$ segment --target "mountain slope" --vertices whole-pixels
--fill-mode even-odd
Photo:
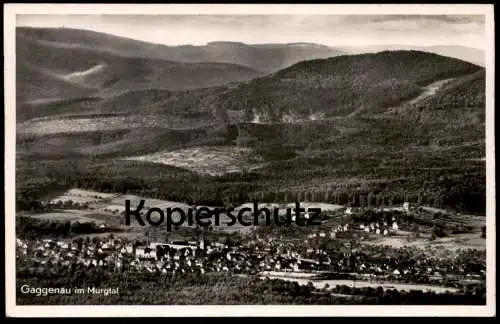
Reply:
[[[185,118],[197,118],[205,120],[213,117],[223,122],[227,119],[226,112],[221,109],[219,103],[219,94],[228,90],[224,86],[180,91],[173,91],[158,89],[144,89],[132,90],[104,98],[90,96],[81,98],[24,102],[18,104],[16,118],[18,123],[37,118],[95,118],[109,116],[148,115],[160,114],[166,116]]]
[[[427,98],[416,104],[416,107],[421,110],[424,109],[432,109],[436,110],[441,109],[449,110],[464,107],[468,107],[485,108],[485,91],[486,87],[485,70],[481,70],[477,72],[457,79],[453,82],[446,84],[432,96]]]
[[[320,60],[304,61],[265,77],[255,79],[223,95],[226,110],[235,110],[244,112],[244,120],[277,121],[311,119],[340,116],[346,116],[359,110],[362,114],[376,114],[416,97],[423,91],[423,87],[435,81],[466,75],[482,70],[481,67],[459,60],[419,51],[386,51],[381,53],[343,56]]]
[[[441,45],[439,46],[420,46],[398,45],[377,45],[379,46],[374,46],[340,47],[340,50],[352,54],[356,54],[373,53],[390,50],[394,51],[397,50],[411,50],[428,52],[461,60],[485,67],[485,52],[479,49],[462,46]]]
[[[235,64],[245,66],[264,72],[273,72],[303,60],[330,57],[345,53],[336,49],[321,45],[305,43],[281,44],[248,44],[233,42],[211,42],[206,45],[198,46],[189,45],[173,46],[159,45],[87,30],[60,28],[36,28],[18,27],[16,31],[18,36],[38,41],[48,46],[63,49],[83,49],[109,53],[125,57],[139,57],[153,59],[158,59],[189,63],[202,63],[210,62]]]
[[[484,69],[464,61],[419,51],[400,51],[344,56],[301,62],[270,75],[239,83],[224,78],[226,68],[238,74],[248,68],[224,64],[185,64],[159,59],[152,50],[140,53],[134,42],[115,45],[112,40],[74,46],[75,40],[45,39],[18,35],[18,94],[24,102],[19,105],[16,146],[17,188],[22,191],[31,185],[42,186],[57,182],[100,191],[125,192],[189,203],[216,205],[226,204],[226,198],[238,204],[253,200],[265,202],[318,201],[359,205],[375,196],[378,206],[406,201],[438,207],[485,212],[485,163],[477,160],[485,156],[484,133]],[[157,163],[120,160],[140,155],[200,147],[202,154],[222,146],[226,148],[242,147],[251,151],[254,159],[265,162],[265,166],[239,174],[212,177]],[[253,61],[245,45],[215,43],[211,59],[226,59],[239,48],[238,57]],[[182,87],[211,83],[213,74],[232,84],[219,87],[173,91]],[[224,158],[217,149],[217,158],[183,153],[182,160],[199,159],[210,168]],[[430,84],[449,79],[442,87],[410,104],[423,93]],[[301,123],[240,123],[257,119],[262,121],[315,120]],[[183,49],[187,59],[196,59],[198,49],[189,46]],[[38,121],[18,122],[24,119],[49,116]],[[270,52],[275,51],[275,45],[260,45]],[[37,131],[19,134],[23,127]],[[279,56],[273,64],[287,64]],[[299,47],[312,45],[294,44]]]
[[[446,83],[432,95],[413,103],[409,103],[390,112],[391,115],[406,119],[417,120],[420,124],[431,125],[438,123],[442,123],[446,125],[445,131],[440,135],[435,138],[442,139],[448,136],[447,131],[454,127],[468,126],[460,130],[457,136],[461,138],[471,137],[469,133],[478,133],[473,138],[484,141],[484,135],[486,98],[485,91],[486,88],[485,71],[481,70],[475,73],[461,77],[456,78]]]
[[[214,86],[228,83],[249,80],[262,74],[253,69],[233,64],[221,63],[182,63],[158,59],[139,57],[124,57],[108,52],[97,49],[78,47],[60,47],[17,35],[16,39],[17,73],[17,96],[20,102],[44,99],[57,100],[91,96],[113,96],[127,91],[154,88],[172,90],[182,90]]]
[[[248,66],[263,72],[273,72],[289,66],[301,61],[313,59],[326,58],[340,55],[345,53],[336,49],[322,45],[305,43],[277,44],[247,44],[232,42],[211,42],[204,46],[197,47],[201,54],[193,60],[202,61],[225,62]]]
[[[67,98],[88,96],[95,90],[76,83],[69,82],[54,74],[26,62],[18,62],[16,68],[16,96],[19,104],[26,101],[45,101],[54,98]]]

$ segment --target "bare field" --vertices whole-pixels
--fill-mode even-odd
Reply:
[[[120,195],[115,197],[115,198],[111,200],[111,205],[116,206],[121,206],[125,207],[126,200],[130,200],[131,208],[134,209],[138,206],[141,200],[145,200],[144,209],[156,207],[159,208],[164,209],[168,207],[174,208],[175,207],[186,209],[190,207],[189,205],[182,203],[164,200],[154,199],[153,198],[141,197],[134,195]]]
[[[116,194],[105,193],[101,192],[94,191],[81,189],[77,188],[74,188],[69,190],[66,194],[71,196],[90,197],[95,197],[99,199],[107,199],[116,196]]]
[[[46,213],[26,214],[34,218],[60,222],[70,221],[71,222],[89,223],[94,222],[97,224],[105,223],[105,221],[99,218],[97,214],[88,211],[78,210],[62,210],[58,211],[50,212]],[[88,216],[92,215],[92,217]]]
[[[203,126],[208,123],[205,121],[199,121],[178,117],[168,116],[168,118],[155,115],[139,115],[85,118],[81,116],[76,116],[79,118],[73,118],[69,115],[64,118],[52,118],[32,120],[16,124],[16,132],[20,135],[43,135],[63,133],[89,132],[103,130],[118,130],[122,129],[126,130],[131,129],[153,127],[160,127],[172,129],[189,129]]]
[[[123,213],[126,209],[126,200],[130,200],[130,206],[131,210],[136,210],[141,200],[145,201],[142,211],[147,212],[147,210],[154,207],[159,208],[165,212],[167,208],[179,208],[184,211],[187,218],[189,209],[194,207],[187,204],[178,202],[148,198],[135,195],[123,195],[90,191],[74,188],[52,200],[56,202],[65,197],[77,203],[78,199],[86,202],[85,198],[100,197],[102,200],[97,200],[90,210],[72,210],[68,209],[60,210],[48,213],[29,215],[38,218],[50,219],[56,221],[72,221],[106,223],[110,225],[123,226]],[[215,226],[215,217],[211,217],[214,225],[214,230],[227,233],[238,232],[246,232],[251,231],[252,226],[243,226],[237,222],[232,226],[226,226],[232,219],[225,213],[219,213],[220,226]],[[146,227],[141,227],[133,217],[131,217],[131,225],[125,227],[134,231],[134,235],[143,235],[142,231],[137,234],[137,228],[145,229],[151,227],[146,223]],[[174,222],[178,221],[181,217],[174,211],[172,218]],[[160,216],[156,213],[152,213],[151,217],[153,221],[158,220]],[[253,220],[253,215],[245,215],[244,219],[248,221]],[[189,227],[187,221],[180,227]],[[232,213],[236,217],[239,208]],[[205,206],[212,210],[217,207],[211,206]],[[133,235],[129,233],[125,236]],[[146,217],[143,214],[142,218]]]
[[[471,249],[486,250],[486,239],[480,237],[481,232],[468,233],[462,234],[452,234],[446,237],[436,239],[431,241],[429,234],[421,234],[419,238],[414,239],[410,239],[410,233],[406,232],[406,233],[400,231],[398,236],[381,236],[369,241],[364,241],[364,244],[375,245],[390,246],[395,248],[410,247],[424,248],[429,249],[445,251],[451,251],[461,249]]]
[[[129,157],[125,160],[143,161],[164,164],[185,169],[202,174],[218,175],[235,172],[240,172],[245,169],[252,169],[261,167],[265,164],[259,163],[250,163],[249,160],[252,151],[250,149],[227,146],[220,146],[216,147],[199,147],[170,151],[159,152],[142,156]]]
[[[116,194],[112,194],[74,188],[69,190],[63,194],[58,196],[51,199],[51,203],[56,203],[60,202],[65,203],[71,201],[74,203],[85,204],[83,203],[96,204],[105,201],[117,196]]]

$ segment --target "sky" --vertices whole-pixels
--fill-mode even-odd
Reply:
[[[392,44],[422,46],[447,45],[461,45],[485,50],[485,17],[478,15],[322,15],[270,15],[266,14],[254,15],[84,15],[56,15],[24,14],[17,16],[17,26],[48,27],[62,27],[92,30],[154,43],[170,45],[181,45],[185,44],[202,45],[212,41],[233,41],[251,44],[305,42],[316,43],[332,46],[367,46]]]

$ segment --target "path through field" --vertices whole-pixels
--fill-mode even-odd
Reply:
[[[453,78],[447,78],[449,79],[445,79],[434,82],[424,87],[424,91],[417,97],[407,102],[407,104],[411,105],[417,103],[417,102],[426,98],[432,95],[433,95],[446,84],[451,81],[455,79]]]

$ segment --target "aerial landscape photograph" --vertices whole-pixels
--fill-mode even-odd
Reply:
[[[485,17],[481,15],[451,15],[143,14],[77,14],[17,14],[15,33],[15,304],[23,305],[486,305],[486,235],[487,189]]]

